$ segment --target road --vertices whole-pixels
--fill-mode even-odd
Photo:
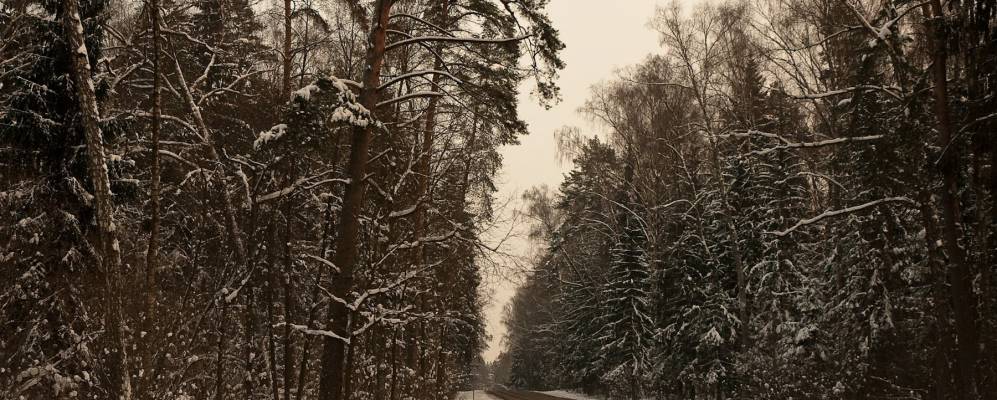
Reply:
[[[528,391],[498,390],[488,390],[486,393],[502,400],[565,400],[565,398],[553,396],[546,394]]]

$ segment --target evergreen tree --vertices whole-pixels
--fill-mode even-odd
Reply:
[[[649,369],[653,322],[649,312],[649,288],[650,264],[645,250],[646,236],[633,203],[627,200],[629,196],[623,195],[619,204],[622,223],[617,242],[611,249],[606,283],[602,290],[605,299],[599,317],[594,321],[598,330],[594,339],[601,345],[596,355],[605,372],[601,380],[629,399],[635,400],[643,397],[643,382]],[[632,176],[632,171],[628,166],[626,175],[628,185]],[[623,192],[630,190],[624,186]]]

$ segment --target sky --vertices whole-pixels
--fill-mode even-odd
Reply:
[[[499,177],[497,198],[499,202],[510,199],[515,200],[502,210],[505,227],[499,227],[498,232],[524,228],[512,225],[512,214],[523,191],[532,187],[545,184],[554,189],[558,188],[565,173],[571,169],[570,161],[560,162],[557,153],[554,132],[563,126],[574,126],[589,134],[598,132],[602,129],[577,112],[589,96],[590,86],[612,77],[616,70],[638,63],[660,48],[657,33],[647,26],[658,6],[666,6],[669,0],[551,0],[547,10],[554,26],[560,31],[561,39],[566,45],[561,55],[567,67],[562,70],[558,81],[563,101],[548,110],[540,106],[529,94],[532,83],[525,84],[520,95],[520,117],[529,124],[529,135],[522,138],[520,145],[503,147],[504,165]],[[493,361],[503,348],[502,338],[505,330],[501,322],[502,311],[515,291],[518,282],[505,278],[508,274],[495,274],[487,283],[486,289],[492,296],[485,310],[486,328],[491,338],[484,356],[486,361]],[[523,256],[530,254],[531,246],[526,240],[514,238],[506,242],[505,252]]]

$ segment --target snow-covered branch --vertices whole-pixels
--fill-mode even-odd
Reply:
[[[828,210],[812,218],[801,220],[791,227],[785,230],[765,233],[783,237],[802,227],[819,222],[825,219],[834,217],[859,211],[886,203],[893,203],[898,202],[913,205],[918,203],[906,197],[890,197],[838,210]]]
[[[439,92],[429,91],[420,91],[418,92],[414,92],[377,103],[376,107],[379,108],[385,106],[412,99],[416,98],[431,97],[441,97],[445,95]]]
[[[463,83],[459,78],[446,71],[432,69],[430,70],[420,70],[414,71],[397,76],[390,79],[385,82],[378,87],[378,90],[382,90],[394,84],[410,78],[432,74],[445,76],[459,84]]]
[[[395,48],[407,45],[428,42],[449,42],[464,43],[487,44],[500,44],[521,41],[530,37],[531,35],[520,36],[519,37],[494,39],[474,38],[466,38],[447,36],[429,36],[415,37],[392,43],[386,46],[385,51],[389,51]]]
[[[783,144],[759,150],[753,150],[748,154],[759,155],[763,155],[782,150],[801,148],[818,148],[827,146],[853,142],[857,142],[874,141],[882,139],[884,135],[872,135],[852,137],[835,138],[812,142],[793,142],[779,135],[771,133],[754,130],[728,133],[716,136],[720,138],[739,138],[760,137],[771,138],[779,141]]]

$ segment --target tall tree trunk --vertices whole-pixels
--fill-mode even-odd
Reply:
[[[227,336],[226,328],[228,311],[228,302],[221,300],[221,314],[219,324],[219,328],[218,339],[216,345],[215,384],[215,393],[214,400],[223,400],[225,397],[225,386],[223,375],[225,365],[224,360],[225,339]]]
[[[435,138],[437,109],[440,97],[432,97],[429,101],[425,115],[426,120],[423,132],[422,145],[418,167],[417,202],[414,226],[414,241],[429,235],[426,217],[426,212],[432,203],[431,185],[432,177],[432,161]],[[436,374],[436,384],[434,388],[427,384],[423,385],[423,397],[428,398],[435,398],[429,391],[434,390],[439,393],[441,381],[444,377],[444,347],[443,336],[446,323],[442,323],[440,328],[438,340]],[[448,288],[443,282],[449,275],[441,268],[436,272],[437,290],[431,298],[435,304],[429,304],[421,311],[426,312],[436,307],[442,316],[442,296],[441,289]],[[438,5],[435,16],[437,24],[445,29],[448,27],[447,16],[450,2],[443,0]],[[416,249],[416,263],[420,266],[429,265],[425,244]],[[422,347],[429,349],[428,344],[432,342],[427,336],[429,329],[423,327],[420,331]],[[431,84],[431,91],[438,92],[441,79],[441,74],[434,74]],[[426,354],[421,359],[420,368],[423,379],[427,379],[428,372]],[[435,69],[439,70],[444,68],[443,60],[437,59],[435,63]],[[438,45],[435,50],[436,54],[442,54],[443,47]]]
[[[246,292],[246,304],[243,336],[244,346],[243,350],[245,374],[243,378],[244,399],[252,399],[255,392],[256,382],[255,357],[257,353],[255,340],[256,320],[256,305],[253,285],[250,284],[243,288]]]
[[[938,146],[944,151],[938,164],[943,180],[941,188],[941,207],[942,237],[948,261],[948,275],[954,312],[957,343],[957,363],[956,383],[960,398],[978,399],[975,381],[975,368],[978,357],[976,323],[976,302],[971,283],[971,274],[967,265],[965,252],[959,242],[961,235],[959,224],[961,216],[958,196],[959,146],[952,142],[955,131],[948,106],[947,67],[947,38],[944,20],[945,16],[940,0],[932,0],[930,4],[932,21],[931,26],[932,67],[934,107],[938,131]]]
[[[122,271],[121,256],[113,213],[112,197],[99,122],[99,114],[84,35],[84,29],[79,12],[79,0],[63,0],[63,28],[71,58],[72,79],[75,87],[85,136],[88,172],[94,191],[93,205],[95,210],[101,251],[99,263],[104,276],[107,305],[104,316],[107,345],[110,350],[105,367],[107,380],[110,386],[108,390],[111,398],[128,400],[132,399],[127,350],[124,340],[121,294],[118,288]]]
[[[147,384],[143,385],[149,399],[154,390],[155,377],[150,374],[155,351],[154,341],[156,336],[150,332],[155,325],[155,303],[157,295],[156,276],[158,266],[160,211],[160,154],[161,98],[160,89],[161,85],[160,68],[160,23],[159,0],[150,0],[148,9],[150,14],[150,22],[152,27],[153,101],[151,136],[152,146],[152,164],[150,198],[151,217],[150,232],[146,257],[146,294],[144,307],[145,317],[144,330],[149,338],[146,342],[143,363]]]
[[[309,48],[309,18],[304,18],[304,29],[302,37],[302,46],[301,44],[302,53],[301,70],[299,80],[299,85],[304,86],[306,78]],[[310,3],[307,7],[311,7]]]
[[[288,206],[287,225],[285,229],[284,258],[285,269],[283,276],[283,287],[284,325],[282,341],[283,343],[283,400],[290,400],[291,389],[294,385],[293,371],[291,367],[294,363],[294,347],[292,342],[291,329],[290,324],[296,309],[295,297],[291,292],[291,280],[293,263],[292,255],[291,234],[293,228],[291,223],[290,208]]]
[[[293,57],[291,53],[292,49],[292,0],[283,0],[284,10],[284,33],[282,51],[282,93],[284,97],[281,101],[288,101],[291,91],[291,73]]]
[[[346,299],[353,286],[353,273],[358,253],[358,237],[360,226],[360,214],[363,204],[364,182],[369,156],[368,151],[373,125],[353,128],[349,160],[347,164],[347,175],[350,180],[345,189],[334,263],[340,270],[332,285],[332,294],[342,299]],[[387,29],[392,0],[378,0],[374,6],[374,22],[369,37],[363,86],[359,100],[361,104],[373,113],[376,108],[381,69],[383,64]],[[323,344],[319,397],[323,400],[341,400],[343,396],[347,342],[336,338],[326,337]],[[327,317],[333,331],[347,341],[349,337],[349,311],[344,304],[331,300]]]
[[[938,225],[931,204],[930,188],[921,190],[919,197],[921,204],[919,211],[925,231],[925,243],[927,251],[927,260],[932,278],[931,294],[934,314],[931,328],[935,341],[932,371],[932,399],[937,400],[945,400],[949,394],[954,392],[952,385],[952,371],[950,367],[949,355],[954,347],[948,327],[947,292],[941,260],[941,251],[938,247]]]

